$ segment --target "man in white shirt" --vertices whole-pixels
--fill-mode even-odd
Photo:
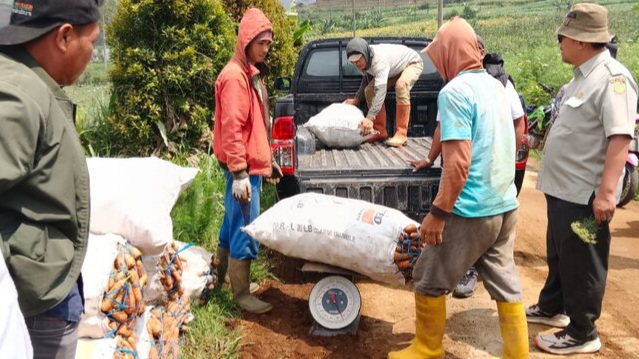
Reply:
[[[411,105],[410,100],[410,91],[421,74],[423,67],[423,62],[419,54],[414,50],[403,45],[393,44],[387,44],[369,45],[363,38],[355,37],[347,44],[346,49],[348,60],[362,72],[364,76],[355,98],[345,100],[344,103],[357,106],[365,97],[368,107],[368,113],[360,125],[363,136],[374,130],[379,133],[368,141],[384,140],[387,136],[386,125],[386,114],[384,102],[388,88],[394,87],[396,92],[396,116],[395,120],[396,128],[393,138],[386,141],[387,146],[399,147],[406,144]]]

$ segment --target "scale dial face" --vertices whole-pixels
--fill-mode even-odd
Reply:
[[[361,308],[361,296],[355,284],[351,281],[341,276],[330,276],[320,280],[313,288],[310,294],[309,302],[309,306],[311,314],[317,323],[328,329],[341,329],[346,327],[352,323],[357,317]]]

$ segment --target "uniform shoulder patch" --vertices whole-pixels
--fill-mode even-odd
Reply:
[[[626,77],[623,75],[617,75],[619,76],[614,76],[608,80],[614,92],[618,94],[622,94],[626,92],[627,84],[626,86],[627,81]]]

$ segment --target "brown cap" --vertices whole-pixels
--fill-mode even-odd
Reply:
[[[579,3],[574,5],[566,15],[563,24],[557,29],[557,34],[565,36],[581,42],[594,43],[607,43],[610,38],[608,30],[608,25],[607,12],[606,8],[600,5],[591,3]]]

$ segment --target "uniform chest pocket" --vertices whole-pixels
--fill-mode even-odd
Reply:
[[[576,109],[583,105],[585,102],[585,100],[584,99],[580,99],[575,97],[572,97],[564,101],[564,106],[565,105],[574,109]]]

